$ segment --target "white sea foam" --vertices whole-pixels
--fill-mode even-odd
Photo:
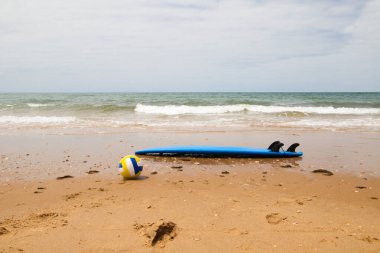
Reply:
[[[316,128],[337,129],[362,129],[380,130],[380,119],[344,119],[339,121],[333,120],[320,120],[304,119],[290,122],[281,123],[278,125],[283,126],[306,127]]]
[[[198,106],[176,105],[168,105],[160,106],[139,104],[136,105],[135,111],[137,112],[149,114],[177,115],[184,114],[218,114],[242,112],[247,111],[247,112],[264,113],[276,113],[295,112],[307,114],[331,114],[354,115],[369,115],[380,114],[380,108],[348,108],[342,107],[338,108],[330,107],[303,107],[273,106],[251,105],[244,104],[213,106]]]
[[[46,104],[32,103],[27,103],[28,106],[32,108],[43,107],[50,106],[54,106],[54,104]]]
[[[135,126],[163,127],[222,127],[226,127],[227,124],[229,128],[230,127],[238,127],[240,126],[245,127],[250,126],[248,122],[243,123],[236,121],[237,122],[222,118],[218,118],[211,120],[206,120],[194,119],[188,120],[174,119],[176,120],[168,119],[155,120],[149,119],[141,120],[109,120],[104,122],[106,126],[118,127]]]
[[[0,116],[0,124],[52,124],[65,124],[74,122],[77,119],[74,117],[67,117],[47,116]]]
[[[270,118],[263,120],[242,120],[221,118],[217,117],[216,119],[210,120],[202,120],[198,119],[188,120],[143,120],[135,121],[111,120],[106,122],[105,126],[120,127],[136,127],[140,126],[155,127],[189,127],[193,128],[204,127],[208,127],[238,128],[273,127],[289,127],[313,129],[323,129],[336,130],[340,129],[375,130],[380,130],[380,119],[342,119],[338,121],[333,119],[320,120],[322,119],[310,119],[294,120],[285,122],[281,121],[277,121]]]

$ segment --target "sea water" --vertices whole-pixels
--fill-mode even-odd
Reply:
[[[0,98],[0,129],[39,128],[78,128],[83,129],[98,128],[120,129],[137,127],[178,128],[247,129],[270,128],[312,129],[367,131],[380,131],[380,93],[77,93],[73,94],[67,93],[35,93],[27,94],[15,93],[9,94],[1,93]]]

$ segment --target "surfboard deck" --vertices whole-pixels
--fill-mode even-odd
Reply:
[[[151,148],[140,150],[135,152],[136,155],[164,155],[168,156],[172,155],[195,156],[207,156],[230,157],[255,157],[259,158],[261,157],[265,158],[298,157],[302,156],[304,154],[301,152],[295,152],[283,151],[275,152],[268,149],[259,148],[243,147],[235,147],[213,146],[169,146],[165,147],[159,147]]]

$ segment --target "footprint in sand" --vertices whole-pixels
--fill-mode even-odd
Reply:
[[[23,228],[34,227],[38,226],[39,227],[56,227],[63,224],[62,223],[62,222],[66,223],[67,225],[67,221],[64,222],[64,220],[60,219],[60,217],[64,217],[67,215],[65,214],[53,212],[45,212],[43,213],[34,213],[24,217],[20,219],[7,219],[2,223],[11,227],[12,227],[17,230],[18,229]]]
[[[35,222],[40,222],[53,219],[53,218],[57,218],[59,215],[58,213],[52,212],[47,212],[45,213],[37,214],[33,214],[29,216],[29,220]]]
[[[165,247],[165,245],[168,241],[172,240],[177,236],[177,232],[178,230],[177,226],[174,222],[168,221],[170,222],[165,222],[161,220],[159,222],[153,223],[149,223],[144,225],[136,223],[134,225],[135,230],[139,231],[141,235],[145,236],[148,240],[147,241],[147,246],[154,246]]]
[[[284,220],[288,219],[287,218],[287,216],[280,215],[279,213],[271,213],[266,215],[267,222],[270,224],[278,224]]]
[[[67,214],[62,213],[50,212],[44,212],[46,213],[34,214],[30,215],[29,217],[30,218],[25,221],[30,222],[29,226],[35,226],[37,222],[38,223],[44,226],[48,226],[54,228],[58,226],[66,226],[69,222],[61,217],[67,217]]]
[[[3,235],[9,233],[9,229],[8,231],[5,227],[0,227],[0,235]]]

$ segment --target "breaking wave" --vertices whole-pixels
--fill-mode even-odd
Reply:
[[[4,124],[60,124],[71,123],[77,120],[76,119],[75,117],[67,117],[47,116],[1,116],[0,119],[0,123]]]
[[[54,106],[54,104],[46,104],[32,103],[27,103],[28,106],[32,108],[44,107],[49,106]]]

